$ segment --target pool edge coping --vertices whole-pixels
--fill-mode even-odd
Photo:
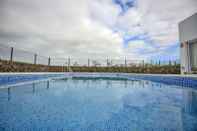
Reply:
[[[137,75],[152,76],[160,76],[169,77],[171,76],[174,77],[172,76],[177,77],[184,77],[197,78],[197,74],[188,74],[184,75],[180,74],[152,74],[148,73],[150,74],[142,73],[127,73],[111,72],[0,72],[0,76],[5,75],[32,75],[30,74],[35,75],[50,74],[122,74],[133,75]]]

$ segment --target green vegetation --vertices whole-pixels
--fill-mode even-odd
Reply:
[[[166,65],[162,66],[152,65],[153,66],[139,67],[134,66],[130,67],[71,67],[73,72],[115,72],[132,73],[145,73],[162,74],[180,74],[180,65]]]
[[[180,74],[180,65],[178,64],[174,65],[168,64],[170,65],[149,65],[139,66],[121,67],[117,67],[113,66],[109,67],[96,67],[78,66],[71,66],[69,69],[69,71],[78,72],[111,72],[134,73],[143,73],[162,74]],[[54,66],[38,65],[25,63],[19,62],[12,62],[0,60],[0,72],[68,72],[68,67],[66,66]]]

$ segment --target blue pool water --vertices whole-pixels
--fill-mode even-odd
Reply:
[[[0,131],[70,131],[197,131],[197,89],[185,88],[178,86],[168,85],[142,80],[136,80],[101,78],[66,78],[64,79],[60,79],[21,85],[8,88],[4,88],[0,89]]]

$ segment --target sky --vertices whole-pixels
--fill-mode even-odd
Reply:
[[[137,59],[179,59],[179,48],[178,23],[188,17],[197,12],[197,0],[126,0],[0,0],[0,43],[6,45],[40,54],[46,56],[50,56],[58,58],[72,57],[79,58],[124,58],[136,60]]]

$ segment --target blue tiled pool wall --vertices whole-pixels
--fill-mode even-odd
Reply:
[[[170,85],[175,85],[185,87],[197,88],[197,78],[188,77],[172,76],[166,76],[152,75],[136,74],[118,73],[66,73],[62,74],[62,73],[60,74],[25,74],[7,75],[0,75],[0,86],[3,85],[14,84],[22,82],[30,81],[34,80],[38,80],[50,78],[63,77],[88,77],[95,78],[100,77],[119,78],[126,78],[131,80],[136,79],[145,80],[162,83]]]
[[[0,75],[0,86],[3,85],[15,84],[17,83],[30,81],[39,80],[51,78],[62,77],[66,75],[62,74],[15,74],[17,75],[13,74],[15,75]]]
[[[187,87],[196,88],[197,90],[197,78],[189,77],[172,76],[167,76],[151,75],[139,74],[135,74],[119,73],[73,73],[72,76],[79,77],[93,77],[91,78],[98,77],[112,77],[126,78],[132,80],[136,79],[143,80],[147,80],[149,81],[162,83],[170,85],[175,85],[183,87]]]
[[[155,82],[158,82],[170,85],[175,85],[183,87],[186,87],[197,88],[197,79],[195,78],[190,77],[186,77],[170,76],[159,76],[143,75],[135,75],[131,77],[133,78],[147,80]]]

